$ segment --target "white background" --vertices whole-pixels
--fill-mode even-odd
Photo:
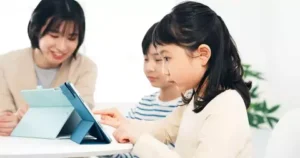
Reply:
[[[237,44],[242,58],[243,63],[249,63],[256,69],[264,73],[267,82],[260,82],[261,95],[271,104],[280,104],[283,106],[276,115],[280,117],[287,111],[298,107],[299,103],[298,98],[300,97],[299,90],[300,75],[298,70],[299,56],[300,17],[299,2],[292,0],[253,0],[249,1],[243,0],[197,0],[208,5],[222,16]],[[173,6],[182,0],[129,0],[125,1],[121,0],[114,1],[102,0],[80,0],[86,14],[87,30],[86,41],[81,51],[90,57],[97,63],[99,70],[97,89],[95,96],[97,102],[106,103],[132,103],[136,102],[144,95],[153,92],[155,89],[151,87],[143,73],[143,59],[141,45],[141,41],[147,29],[155,22],[161,19],[164,15],[170,11]],[[0,53],[5,53],[12,50],[31,46],[27,36],[27,26],[31,13],[40,0],[10,0],[8,1],[1,1],[0,10],[1,25],[0,26],[0,38],[1,42]],[[254,138],[257,157],[262,157],[265,145],[269,131],[263,130],[258,131],[254,131]]]

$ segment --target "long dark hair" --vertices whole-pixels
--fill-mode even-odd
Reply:
[[[199,85],[190,98],[183,97],[183,103],[188,104],[194,96],[194,112],[198,113],[203,110],[208,103],[217,95],[228,89],[235,89],[242,97],[247,109],[250,104],[250,97],[249,90],[251,87],[251,82],[246,83],[243,79],[243,69],[236,45],[229,32],[222,18],[215,13],[212,9],[205,5],[197,2],[192,2],[188,1],[177,5],[173,8],[172,12],[166,15],[158,24],[153,35],[153,41],[154,45],[175,44],[184,48],[190,51],[194,51],[202,44],[207,44],[210,48],[212,53],[208,63],[208,67],[201,80],[199,81]],[[204,89],[203,94],[200,98],[199,94],[201,89]]]

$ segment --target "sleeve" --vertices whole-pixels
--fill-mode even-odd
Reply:
[[[175,122],[165,121],[164,128],[160,127],[161,130],[160,135],[160,139],[157,139],[149,134],[143,134],[137,141],[133,149],[132,153],[140,157],[147,158],[153,158],[151,157],[162,158],[168,157],[177,158],[220,158],[218,157],[227,158],[235,158],[237,157],[250,158],[250,144],[249,127],[246,116],[246,111],[244,107],[242,107],[243,111],[238,110],[230,108],[223,112],[209,115],[206,119],[203,125],[199,130],[196,138],[199,143],[196,148],[191,154],[187,157],[187,155],[179,155],[175,150],[171,150],[164,144],[160,142],[165,136],[169,140],[169,132],[174,132],[175,127],[171,128],[170,127]],[[180,144],[183,146],[186,144]],[[183,148],[178,150],[184,150]],[[196,120],[190,120],[193,121],[198,121]],[[222,106],[227,106],[223,104]]]
[[[0,64],[0,112],[5,111],[10,111],[15,112],[16,110],[16,109],[13,98],[9,90],[6,79],[4,73],[3,68]]]
[[[139,120],[138,116],[136,114],[137,107],[141,106],[140,103],[143,99],[144,98],[142,98],[139,103],[135,106],[131,108],[130,109],[128,112],[127,116],[126,117],[130,119],[134,119]],[[112,158],[133,158],[137,156],[130,154],[132,153],[126,153],[124,154],[117,154],[112,156]]]
[[[96,64],[91,61],[90,61],[84,70],[81,74],[79,78],[75,84],[74,84],[76,88],[79,92],[84,101],[86,102],[91,109],[93,109],[95,105],[94,100],[94,95],[96,83],[98,72]]]
[[[179,106],[181,107],[178,107],[170,114],[165,118],[160,120],[154,121],[133,120],[130,120],[134,125],[135,128],[141,130],[140,132],[142,133],[146,133],[152,135],[154,138],[163,143],[166,144],[174,143],[176,140],[179,127],[181,120],[181,118],[185,108],[184,106]]]

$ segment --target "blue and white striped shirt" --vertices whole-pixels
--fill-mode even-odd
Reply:
[[[128,113],[128,114],[127,118],[134,119],[150,121],[153,121],[164,118],[169,114],[179,105],[183,104],[181,97],[179,97],[175,99],[170,101],[164,102],[159,99],[159,92],[156,92],[156,93],[146,96],[143,97],[137,105],[136,107],[132,108],[131,109]]]
[[[160,92],[157,92],[150,95],[144,96],[137,105],[136,107],[130,109],[128,113],[127,118],[134,119],[150,121],[153,121],[158,120],[164,118],[169,114],[178,106],[183,104],[181,96],[173,100],[165,102],[160,100],[159,98]],[[112,156],[115,158],[137,158],[137,156],[132,155],[129,153],[125,154],[121,154]]]

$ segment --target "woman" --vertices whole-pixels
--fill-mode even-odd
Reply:
[[[0,114],[0,135],[9,135],[22,117],[28,107],[20,94],[20,90],[30,89],[34,89],[38,86],[45,88],[50,88],[59,86],[68,80],[73,83],[86,103],[92,108],[94,104],[93,97],[97,75],[97,67],[91,60],[84,56],[79,54],[78,51],[84,40],[85,32],[85,19],[84,12],[79,3],[74,0],[42,0],[35,9],[29,22],[28,27],[28,35],[31,42],[31,48],[14,51],[1,56],[0,59]]]

